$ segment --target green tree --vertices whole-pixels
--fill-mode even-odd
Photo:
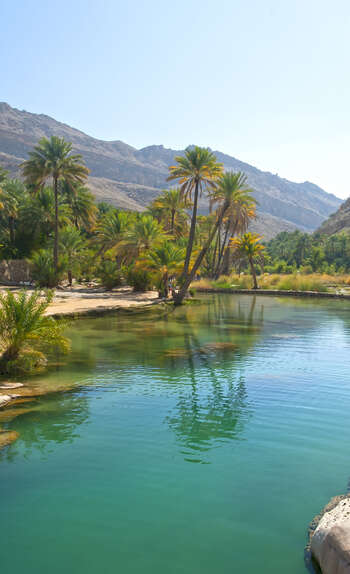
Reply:
[[[26,191],[24,184],[18,179],[5,179],[1,185],[0,199],[1,203],[2,215],[6,218],[8,226],[11,249],[14,249],[15,245],[15,224],[18,217],[20,207],[22,202],[23,202]]]
[[[161,194],[155,199],[152,205],[154,208],[159,210],[160,218],[166,231],[168,231],[172,236],[176,230],[181,233],[186,225],[186,221],[188,216],[186,210],[191,204],[183,195],[179,188],[164,189]]]
[[[263,259],[263,255],[264,247],[260,242],[261,238],[256,234],[248,232],[241,236],[232,239],[232,244],[236,254],[236,257],[249,263],[253,279],[253,288],[258,289],[255,265],[257,263],[262,263]]]
[[[84,229],[89,232],[93,227],[95,223],[97,215],[97,208],[95,204],[94,197],[91,192],[87,188],[80,184],[76,184],[72,185],[65,181],[61,182],[61,193],[65,201],[68,205],[70,209],[72,222],[76,228],[80,230]]]
[[[187,290],[194,278],[201,265],[204,258],[211,244],[227,213],[231,210],[233,205],[237,202],[240,195],[247,196],[251,191],[247,186],[247,179],[245,175],[240,172],[236,173],[232,172],[226,172],[219,178],[215,191],[211,196],[212,202],[218,204],[215,221],[207,239],[200,251],[189,273],[186,274],[182,285],[175,297],[175,304],[181,304],[186,294]]]
[[[159,295],[163,297],[167,297],[169,292],[169,281],[170,277],[176,275],[180,270],[182,266],[185,252],[184,249],[180,248],[168,239],[164,239],[159,245],[148,251],[140,261],[138,266],[154,271],[159,277],[158,283],[159,285]]]
[[[7,374],[17,371],[28,371],[44,366],[47,361],[45,354],[55,349],[67,351],[69,346],[68,341],[63,335],[64,324],[56,321],[51,317],[46,316],[45,312],[52,299],[53,294],[49,292],[44,295],[37,291],[30,293],[22,291],[17,295],[8,290],[5,294],[0,294],[0,373]]]
[[[205,190],[212,190],[216,188],[217,181],[223,170],[222,164],[218,163],[215,155],[208,149],[196,146],[193,148],[187,148],[184,155],[175,157],[177,165],[169,167],[170,174],[168,178],[169,181],[176,180],[179,182],[182,196],[187,200],[193,200],[192,212],[190,230],[183,272],[183,277],[187,275],[193,249],[195,237],[197,213],[198,209],[198,199]]]
[[[53,136],[49,139],[43,137],[29,154],[29,159],[22,164],[22,171],[27,184],[37,191],[43,187],[48,180],[53,180],[55,208],[55,218],[54,239],[53,256],[55,273],[58,275],[58,247],[59,233],[58,229],[59,221],[59,204],[58,200],[59,190],[59,185],[62,180],[71,185],[82,184],[86,179],[88,174],[88,170],[81,162],[81,156],[77,154],[72,154],[72,144],[57,136]]]

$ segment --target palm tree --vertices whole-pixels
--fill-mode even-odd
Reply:
[[[187,198],[185,198],[179,188],[164,189],[159,197],[155,199],[152,205],[153,208],[158,211],[160,218],[164,223],[165,228],[172,236],[176,229],[182,231],[188,216],[185,210],[191,205]]]
[[[224,221],[224,234],[218,254],[218,259],[215,270],[214,275],[216,278],[222,273],[226,274],[229,270],[230,248],[230,237],[244,233],[247,231],[250,221],[256,217],[256,200],[250,196],[250,191],[238,194],[236,201],[233,201],[230,207],[227,211]]]
[[[247,179],[245,175],[240,172],[226,172],[219,178],[215,191],[211,196],[213,203],[219,204],[216,215],[215,222],[204,245],[200,251],[190,271],[185,278],[183,283],[179,291],[174,298],[176,305],[181,304],[186,294],[187,290],[194,278],[215,236],[225,217],[235,202],[237,202],[241,195],[246,195],[252,192],[246,185]]]
[[[126,231],[130,225],[134,216],[128,212],[118,211],[114,209],[110,209],[103,215],[97,226],[96,233],[97,231],[97,240],[101,247],[100,249],[100,253],[113,248],[117,247],[122,240]]]
[[[21,208],[21,218],[22,222],[25,227],[31,227],[34,234],[40,235],[46,239],[52,236],[55,228],[55,200],[52,187],[42,187],[34,197],[29,197]],[[58,197],[59,217],[58,224],[60,228],[69,224],[70,220],[70,215],[68,205],[64,203],[62,196]]]
[[[79,258],[82,253],[84,246],[83,240],[79,231],[76,227],[72,226],[67,226],[60,234],[60,249],[65,257],[67,266],[68,281],[70,286],[72,285],[73,272],[76,271],[79,264]]]
[[[170,174],[168,178],[169,181],[178,180],[180,184],[180,190],[183,197],[187,200],[193,200],[193,204],[190,231],[183,272],[183,278],[187,274],[194,244],[198,206],[198,199],[205,189],[212,190],[216,187],[217,181],[223,170],[222,164],[218,163],[214,154],[209,149],[196,146],[193,148],[187,148],[184,156],[178,156],[175,158],[177,165],[169,167]]]
[[[58,273],[58,204],[59,184],[62,179],[70,185],[81,184],[86,180],[89,171],[81,162],[81,155],[76,154],[72,154],[72,144],[57,136],[53,136],[49,139],[43,137],[29,154],[29,159],[22,164],[22,171],[27,184],[31,186],[36,191],[42,188],[47,181],[52,179],[54,192],[55,206],[55,222],[53,255],[55,272]]]
[[[263,256],[264,246],[260,242],[261,238],[257,234],[248,232],[240,237],[232,238],[231,242],[234,249],[236,253],[238,259],[248,262],[250,267],[253,279],[253,288],[258,290],[257,278],[256,276],[255,263],[263,263]]]
[[[43,366],[46,362],[45,352],[57,348],[63,351],[68,350],[68,341],[63,335],[64,324],[56,321],[51,317],[45,316],[45,312],[52,299],[52,291],[42,295],[39,291],[35,291],[31,294],[23,290],[17,295],[8,290],[5,294],[0,294],[0,373],[7,373],[19,370],[31,370]]]
[[[159,275],[159,295],[163,297],[167,297],[169,292],[169,278],[179,272],[183,262],[184,254],[184,250],[165,238],[160,244],[149,251],[137,264],[143,268],[144,268],[156,271]]]
[[[85,228],[88,232],[94,225],[97,214],[97,208],[94,201],[94,196],[87,188],[80,184],[70,184],[63,180],[61,183],[60,189],[65,201],[70,208],[73,223],[77,229]]]
[[[15,223],[18,217],[18,213],[22,203],[23,203],[25,197],[26,191],[24,184],[18,179],[6,179],[2,182],[0,194],[1,208],[3,214],[7,220],[10,238],[11,247],[13,248],[15,243]]]
[[[132,258],[137,258],[140,254],[149,250],[164,238],[164,231],[161,225],[149,214],[141,214],[136,217],[135,222],[125,232],[124,237],[117,248],[118,253],[123,253],[129,261]]]

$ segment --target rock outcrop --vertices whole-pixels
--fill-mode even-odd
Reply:
[[[332,235],[337,233],[344,232],[350,233],[350,197],[341,205],[339,209],[326,220],[320,227],[316,232],[328,235]]]
[[[318,517],[314,521],[311,527],[310,538],[310,547],[312,556],[320,567],[323,574],[350,574],[350,495],[334,497]]]

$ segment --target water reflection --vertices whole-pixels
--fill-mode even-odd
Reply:
[[[203,344],[186,315],[182,320],[186,326],[184,337],[184,347],[187,364],[186,373],[187,377],[178,388],[178,401],[166,420],[182,447],[185,460],[192,462],[208,463],[209,459],[204,453],[226,441],[240,439],[246,421],[250,415],[250,410],[243,372],[243,357],[255,343],[258,332],[254,331],[244,338],[244,344],[233,343],[226,340],[227,334],[224,340]],[[213,305],[208,305],[206,325],[215,333],[219,318],[227,317],[227,308],[223,300],[214,300]],[[252,324],[256,303],[255,296],[248,307],[237,309],[241,328]]]
[[[33,400],[23,405],[14,406],[3,413],[8,417],[6,423],[10,423],[10,428],[19,428],[20,434],[20,440],[12,444],[10,448],[0,451],[0,458],[11,460],[18,456],[27,456],[36,450],[43,454],[48,454],[55,444],[67,442],[72,443],[80,434],[79,426],[88,420],[89,414],[88,397],[79,392],[57,393]],[[16,417],[20,417],[19,422]]]

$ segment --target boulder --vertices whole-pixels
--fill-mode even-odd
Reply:
[[[312,555],[319,565],[323,574],[350,574],[350,497],[346,496],[341,498],[337,497],[327,505],[323,512],[317,520],[317,525],[313,533],[311,533],[311,551]]]

